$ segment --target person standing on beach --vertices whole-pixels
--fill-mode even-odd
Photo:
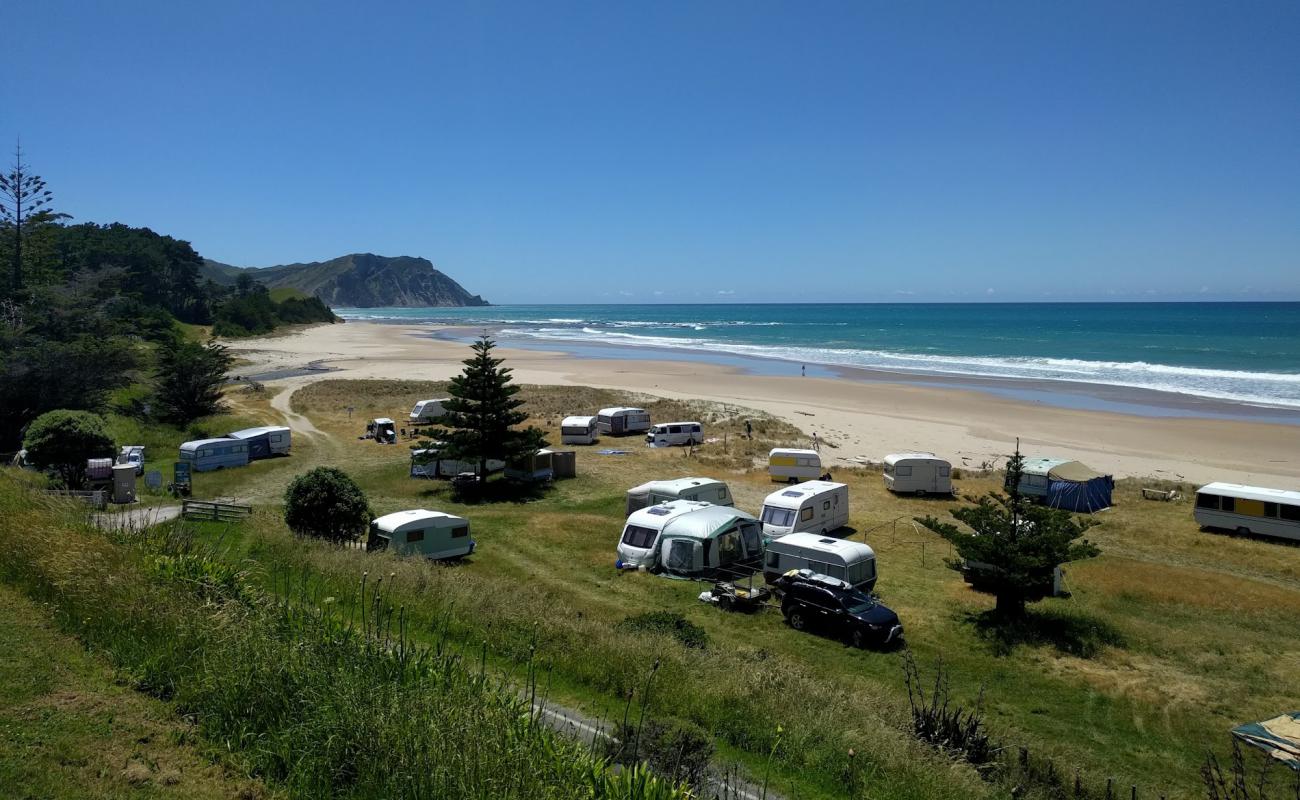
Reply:
[[[752,424],[750,420],[745,420],[745,430],[746,438],[752,440]]]
[[[801,365],[801,377],[806,377],[806,365]]]
[[[820,441],[817,433],[813,431],[812,437],[813,445],[813,450],[820,452]]]

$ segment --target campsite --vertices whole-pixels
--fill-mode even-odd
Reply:
[[[243,524],[186,523],[233,564],[254,564],[265,581],[281,571],[310,570],[324,594],[345,594],[363,573],[390,575],[388,591],[403,604],[414,631],[438,626],[458,644],[508,672],[522,670],[534,648],[548,666],[553,698],[596,715],[616,716],[625,692],[641,683],[656,659],[659,679],[676,690],[657,695],[651,713],[718,732],[726,755],[756,772],[783,727],[775,762],[784,782],[806,796],[833,796],[844,747],[864,748],[864,762],[879,764],[895,796],[926,797],[952,793],[954,782],[977,797],[994,790],[970,774],[937,769],[903,730],[907,706],[897,654],[850,649],[831,639],[797,634],[773,611],[737,616],[699,602],[701,584],[615,570],[615,547],[626,516],[626,490],[647,480],[707,475],[724,480],[737,509],[756,514],[774,486],[765,466],[772,447],[801,445],[801,433],[782,421],[714,406],[573,387],[525,387],[521,397],[554,443],[566,415],[632,400],[660,419],[700,419],[728,439],[688,451],[634,446],[615,456],[578,447],[577,476],[508,502],[457,502],[447,482],[410,480],[409,442],[383,448],[356,438],[357,419],[384,417],[444,391],[445,383],[323,380],[293,391],[288,407],[318,431],[309,437],[295,430],[293,456],[195,476],[196,497],[243,497],[255,510]],[[822,451],[835,480],[848,485],[853,505],[844,536],[872,547],[878,578],[875,591],[905,622],[909,652],[924,667],[942,657],[957,699],[971,704],[983,689],[989,723],[1000,736],[1089,779],[1142,786],[1144,796],[1191,796],[1206,748],[1221,748],[1229,728],[1288,708],[1287,665],[1264,658],[1274,637],[1287,636],[1300,604],[1300,549],[1199,531],[1189,502],[1144,502],[1141,481],[1118,480],[1112,508],[1095,515],[1102,524],[1088,533],[1103,555],[1065,567],[1070,598],[1037,603],[1027,627],[1011,636],[985,625],[988,597],[972,591],[944,563],[953,548],[912,523],[913,517],[942,512],[958,499],[891,495],[878,468],[838,466]],[[472,560],[454,568],[294,539],[285,531],[277,504],[289,479],[314,464],[341,464],[364,487],[376,515],[423,507],[470,519],[476,544]],[[713,644],[700,653],[655,633],[629,634],[619,625],[649,608],[678,614],[701,628]],[[239,420],[273,422],[281,417],[264,395],[235,392],[230,394]],[[956,480],[960,496],[999,489],[1000,475],[967,472]],[[753,440],[742,437],[743,419],[757,420]]]

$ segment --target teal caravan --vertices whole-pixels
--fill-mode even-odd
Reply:
[[[249,459],[255,460],[268,458],[279,455],[289,455],[291,448],[291,429],[283,426],[266,426],[246,429],[229,433],[226,437],[246,442],[249,449]]]
[[[186,442],[181,444],[179,450],[179,458],[181,462],[189,463],[193,471],[202,472],[228,468],[248,466],[249,460],[249,446],[247,442],[229,438],[213,438]]]

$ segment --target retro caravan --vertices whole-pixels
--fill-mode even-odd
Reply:
[[[872,591],[877,580],[876,559],[873,549],[864,543],[807,533],[792,533],[770,541],[766,544],[763,571],[769,584],[791,570],[809,569],[813,572],[846,581],[855,588],[865,592]]]
[[[822,463],[819,455],[815,450],[784,448],[773,448],[769,454],[769,474],[772,480],[777,482],[794,483],[804,480],[819,478],[823,473]]]
[[[461,558],[474,552],[475,542],[470,536],[469,521],[461,517],[441,512],[421,509],[396,512],[379,517],[372,522],[366,550],[390,550],[401,555],[418,555],[434,560]]]
[[[283,426],[265,426],[240,430],[229,433],[228,437],[246,442],[249,449],[249,459],[254,460],[263,459],[278,455],[289,455],[291,448],[291,429]]]
[[[644,409],[627,407],[612,407],[599,410],[597,417],[598,429],[600,433],[617,436],[634,434],[646,431],[651,428],[651,417]]]
[[[760,524],[753,516],[733,508],[694,501],[679,500],[639,510],[628,518],[618,545],[616,566],[621,569],[639,569],[680,577],[701,578],[750,574],[761,565],[763,547]]]
[[[212,438],[181,443],[179,450],[179,460],[184,463],[189,463],[193,471],[200,472],[216,470],[226,468],[247,466],[249,462],[249,448],[246,442],[229,438]]]
[[[812,480],[773,492],[765,498],[761,513],[764,535],[769,539],[795,532],[812,531],[825,534],[847,525],[849,512],[848,489],[846,484],[817,480]]]
[[[883,480],[887,489],[896,493],[923,496],[927,494],[952,495],[951,463],[930,453],[908,452],[887,455],[884,460]]]
[[[719,480],[705,477],[688,477],[671,480],[651,481],[629,489],[626,494],[626,508],[625,513],[629,515],[638,510],[655,504],[677,500],[691,500],[707,502],[715,505],[730,506],[734,504],[727,484]]]
[[[599,433],[596,416],[570,416],[563,419],[561,423],[561,444],[592,444],[598,441]]]
[[[420,425],[429,424],[439,419],[446,413],[444,405],[450,398],[420,400],[414,406],[408,417],[410,425]]]

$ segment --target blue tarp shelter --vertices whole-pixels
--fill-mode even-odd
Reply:
[[[1113,477],[1099,473],[1081,462],[1050,458],[1025,459],[1019,488],[1022,494],[1033,497],[1048,506],[1081,513],[1092,513],[1110,507],[1114,485]]]
[[[1232,730],[1234,736],[1245,743],[1261,749],[1269,755],[1296,770],[1300,770],[1300,712],[1292,712],[1264,721],[1242,725]]]

